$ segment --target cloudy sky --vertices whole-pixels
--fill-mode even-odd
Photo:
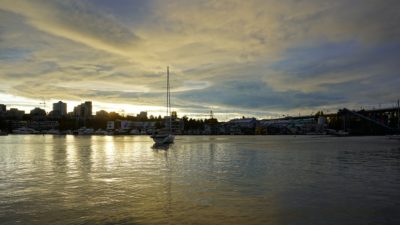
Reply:
[[[165,102],[165,75],[167,66],[171,67],[172,105],[179,115],[200,116],[206,115],[211,109],[221,120],[242,115],[264,118],[287,114],[309,114],[318,110],[334,112],[339,108],[346,107],[350,108],[392,106],[400,96],[400,5],[398,0],[174,0],[83,0],[77,1],[49,0],[0,0],[0,103],[27,110],[39,105],[44,97],[48,103],[60,100],[68,102],[68,111],[81,101],[92,100],[96,110],[104,109],[136,113],[145,109],[152,114],[160,114]]]

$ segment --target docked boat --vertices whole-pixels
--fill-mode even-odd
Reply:
[[[81,135],[90,135],[94,134],[94,129],[90,128],[83,127],[79,129],[76,131],[76,134]]]
[[[169,73],[169,67],[167,67],[167,98],[166,107],[167,111],[166,122],[167,126],[166,129],[155,132],[151,137],[157,146],[158,145],[162,145],[174,143],[174,139],[175,137],[172,131],[172,122],[171,111],[170,96],[170,92]]]
[[[18,128],[11,131],[15,134],[37,134],[40,132],[35,130],[34,129],[25,127],[20,127],[22,128]]]
[[[4,136],[9,134],[1,130],[0,131],[0,136]]]
[[[400,142],[400,135],[390,135],[388,138],[392,140],[399,140]]]
[[[47,131],[46,130],[46,134],[56,135],[60,135],[60,131],[56,129],[51,129]]]
[[[326,132],[326,134],[329,134],[334,136],[343,137],[349,136],[349,132],[347,132],[343,130],[336,131],[336,130],[331,129],[327,129]]]
[[[110,134],[106,131],[101,129],[99,129],[95,131],[94,134],[99,135],[106,135]]]

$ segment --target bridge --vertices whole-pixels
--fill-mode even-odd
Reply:
[[[373,134],[386,134],[399,133],[400,122],[399,117],[399,108],[391,108],[381,109],[365,110],[355,111],[344,108],[337,113],[336,118],[340,118],[342,125],[342,130],[353,130],[353,133],[357,133],[360,134],[364,133]]]

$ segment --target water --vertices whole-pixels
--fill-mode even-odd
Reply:
[[[176,143],[166,150],[152,148],[152,140],[145,136],[44,136],[36,135],[19,136],[0,136],[0,224],[276,224],[400,224],[400,142],[382,137],[348,137],[344,138],[301,136],[176,136]]]

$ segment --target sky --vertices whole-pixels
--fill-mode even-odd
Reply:
[[[51,0],[0,0],[0,104],[27,110],[40,106],[46,100],[46,110],[51,111],[51,103],[61,100],[68,103],[68,110],[83,101],[93,101],[94,110],[102,109],[130,114],[146,111],[150,114],[159,115],[165,113],[166,66],[170,66],[171,82],[171,101],[173,109],[181,116],[206,117],[212,109],[215,116],[221,120],[242,116],[254,116],[260,118],[272,118],[284,115],[308,115],[321,110],[332,113],[343,107],[354,109],[393,106],[400,97],[400,5],[397,0],[164,0]]]

